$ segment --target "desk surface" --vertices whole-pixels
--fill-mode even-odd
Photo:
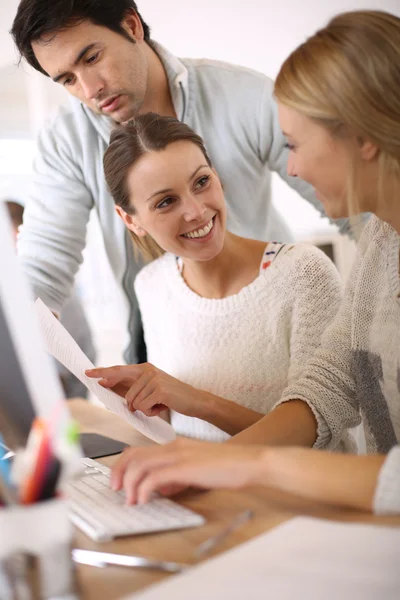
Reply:
[[[238,492],[218,490],[207,492],[187,492],[176,498],[180,503],[205,516],[207,522],[203,527],[186,530],[123,538],[111,542],[100,544],[93,542],[77,529],[75,539],[76,547],[89,549],[128,554],[137,554],[157,559],[168,560],[191,564],[195,562],[193,556],[194,549],[204,540],[220,531],[236,514],[248,508],[253,509],[255,515],[251,521],[233,533],[215,549],[214,555],[229,549],[296,516],[305,515],[341,521],[375,523],[400,526],[400,517],[375,517],[367,514],[345,510],[318,507],[301,499],[257,487]],[[172,575],[146,570],[112,567],[102,568],[78,565],[78,575],[82,600],[116,600]],[[80,424],[82,432],[93,432],[109,436],[132,445],[149,445],[153,443],[134,430],[131,426],[112,413],[81,400],[74,400],[69,402],[71,413]],[[115,456],[102,459],[105,464],[110,465],[115,461]]]

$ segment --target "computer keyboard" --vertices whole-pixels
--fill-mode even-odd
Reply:
[[[67,484],[65,491],[72,522],[87,535],[95,541],[108,541],[119,536],[133,535],[199,526],[205,523],[205,518],[168,499],[157,497],[145,505],[126,506],[125,501],[125,495],[123,491],[116,492],[110,489],[110,469],[98,462],[88,458],[81,459],[85,467],[83,474]]]

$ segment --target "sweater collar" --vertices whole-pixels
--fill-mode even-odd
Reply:
[[[189,90],[188,79],[188,70],[182,61],[157,42],[151,39],[150,44],[159,57],[165,69],[175,111],[179,119],[183,120]],[[76,99],[72,99],[73,103],[78,104],[78,109],[83,111],[96,130],[107,144],[109,143],[110,134],[114,123],[112,119],[104,115],[97,114],[85,105]]]

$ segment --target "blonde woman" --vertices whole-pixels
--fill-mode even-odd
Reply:
[[[114,470],[113,487],[125,487],[130,501],[146,501],[151,491],[172,484],[235,488],[252,484],[263,484],[326,503],[386,513],[400,513],[400,288],[399,265],[400,235],[400,18],[384,12],[363,11],[339,15],[292,53],[281,68],[275,87],[282,130],[286,134],[290,150],[288,172],[313,184],[330,217],[344,217],[355,210],[375,213],[362,233],[353,270],[339,314],[323,336],[322,344],[300,379],[285,390],[276,409],[234,439],[239,446],[178,442],[166,448],[129,450],[121,457]],[[345,430],[358,424],[363,420],[369,456],[354,456],[294,447],[300,445],[335,450]]]

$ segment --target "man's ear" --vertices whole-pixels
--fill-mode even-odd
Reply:
[[[376,158],[379,152],[379,148],[376,144],[369,140],[359,137],[357,139],[360,151],[361,158],[366,161],[370,161]]]
[[[139,237],[146,237],[147,233],[137,222],[134,216],[127,213],[124,209],[119,206],[116,206],[115,209],[120,218],[121,218],[128,229],[134,233]]]
[[[131,9],[126,11],[123,21],[121,22],[121,26],[132,39],[132,41],[139,41],[139,42],[144,40],[144,33],[142,24],[138,15],[133,9]]]

